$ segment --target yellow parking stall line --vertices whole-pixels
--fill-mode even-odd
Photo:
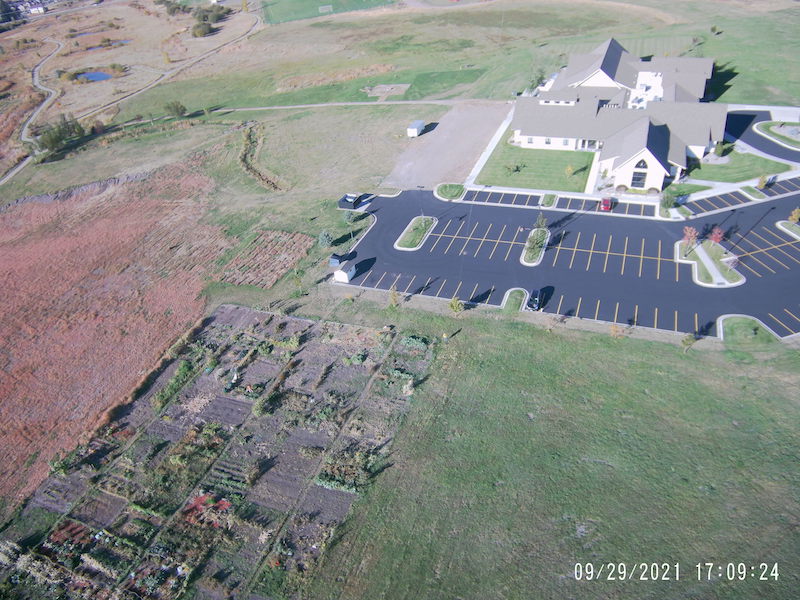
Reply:
[[[471,294],[467,299],[468,301],[472,301],[473,298],[475,298],[478,287],[479,284],[476,283],[474,288]]]
[[[561,314],[561,308],[564,297],[564,295],[562,294],[559,300],[559,301],[556,312],[557,314]]]
[[[614,323],[617,323],[619,306],[619,302],[616,302],[613,320]]]
[[[465,221],[462,221],[457,230],[451,239],[450,242],[444,252],[444,255],[448,253],[450,248],[461,230],[465,223]],[[434,248],[431,248],[431,253],[433,249]]]
[[[737,266],[743,266],[749,270],[754,274],[759,277],[763,276],[757,271],[744,262],[740,261],[738,261]]]
[[[488,236],[488,234],[491,229],[493,225],[490,222],[489,226],[477,248],[473,256],[473,257],[477,257],[477,255],[479,252],[483,244],[486,240]]]
[[[504,224],[498,237],[493,248],[491,253],[490,254],[489,259],[493,259],[492,258],[502,238],[504,232],[508,224]]]
[[[593,237],[590,248],[589,253],[589,257],[587,263],[586,270],[588,271],[590,267],[593,255],[593,250],[595,243],[596,237],[596,233],[593,233]]]
[[[640,216],[644,216],[645,210],[645,206],[646,205],[642,204],[640,206]]]
[[[653,327],[657,329],[658,327],[658,308],[657,306],[654,310],[654,325]]]
[[[374,287],[376,289],[378,288],[382,280],[385,276],[388,273],[384,272]]]
[[[518,194],[516,192],[515,194],[511,204],[514,205],[515,205]]]
[[[795,332],[795,331],[786,325],[780,320],[771,313],[767,313],[769,316],[783,327],[792,334],[796,333]]]
[[[514,246],[516,241],[516,239],[523,227],[519,227],[518,226],[517,231],[512,239],[513,240],[509,243],[507,252],[504,258],[504,262],[507,261],[511,250]]]
[[[600,304],[600,300],[598,299],[596,304],[596,308],[594,316],[594,320],[596,320],[598,319]]]
[[[411,287],[416,277],[416,275],[414,275],[407,286],[403,292],[403,294],[406,294]]]
[[[762,262],[753,255],[759,253],[766,255],[789,270],[791,268],[778,259],[773,256],[769,253],[770,250],[781,249],[777,246],[765,240],[764,241],[771,246],[763,248],[753,242],[753,241],[743,237],[743,239],[753,246],[756,250],[742,254],[742,256],[751,256],[755,261]],[[755,232],[749,232],[757,235]]]
[[[454,292],[453,296],[456,297],[458,296],[458,293],[463,282],[460,281],[455,291]]]
[[[439,289],[436,294],[436,297],[440,297],[439,296],[443,288],[446,283],[447,279],[444,279],[441,284]]]
[[[621,269],[621,275],[624,275],[625,266],[627,255],[628,238],[626,235],[624,246],[622,262]]]
[[[587,198],[583,198],[582,201],[580,211],[583,211],[585,207],[586,199]]]
[[[498,204],[502,204],[505,193],[503,193],[505,192],[501,193],[500,199],[498,200]]]
[[[561,249],[561,243],[562,243],[565,236],[565,231],[562,230],[561,234],[561,238],[558,244],[556,252],[552,266],[555,266],[557,260]]]
[[[444,236],[445,232],[449,226],[453,219],[449,219],[444,228],[437,234],[431,234],[437,236],[437,238],[432,246],[429,251],[429,252],[433,252],[436,246],[442,238]]]
[[[610,254],[610,250],[612,239],[612,235],[609,236],[609,237],[607,249],[605,255],[605,259],[604,263],[603,272],[605,273],[606,271],[608,260]]]
[[[799,322],[800,322],[800,317],[797,316],[788,310],[789,309],[784,308],[783,310],[789,315]]]
[[[429,277],[426,282],[424,286],[421,289],[421,293],[425,293],[423,292],[426,291],[432,280],[432,277]]]
[[[640,262],[638,272],[638,277],[641,277],[643,264],[644,253],[644,249],[645,241],[643,237],[642,240],[640,252]]]
[[[635,310],[633,322],[633,325],[638,325],[638,304],[635,305]]]
[[[678,330],[678,312],[676,309],[674,312],[674,331],[677,332]]]
[[[718,196],[717,199],[727,205],[728,207],[733,206],[732,204],[720,196]]]
[[[472,230],[465,240],[461,250],[460,249],[459,255],[460,257],[464,253],[466,246],[473,238],[474,233],[477,228],[478,224],[478,222],[476,222]]]
[[[574,260],[579,243],[581,232],[578,232],[578,234],[570,261],[569,265],[569,269],[571,269],[573,265]]]
[[[766,227],[762,226],[765,231],[775,237],[779,240],[784,243],[783,245],[789,245],[800,244],[797,240],[793,238],[790,240],[786,239],[772,230]]]
[[[679,280],[679,263],[677,262],[675,262],[675,281],[678,282]]]
[[[490,289],[489,294],[485,302],[487,304],[489,304],[491,297],[495,290],[495,288],[493,285]]]
[[[470,201],[475,202],[475,198],[476,199],[479,192],[479,190],[475,190],[473,196]]]
[[[626,207],[625,214],[627,215],[629,212],[630,207],[630,203],[626,203]]]
[[[767,249],[771,250],[773,249],[782,253],[791,259],[800,264],[800,260],[799,260],[787,252],[781,247],[783,244],[779,245],[775,245],[769,241],[765,238],[754,231],[751,231],[752,234],[758,237],[765,243],[770,245],[770,248]]]
[[[754,255],[757,252],[763,252],[764,250],[748,239],[740,234],[736,234],[742,239],[740,240],[747,241],[751,245],[758,249],[756,252],[746,252],[739,255],[740,257],[744,256],[748,256],[757,262],[765,268],[774,274],[777,272]]]
[[[583,297],[579,297],[579,298],[576,310],[576,314],[575,315],[577,319],[579,316],[581,306],[582,298]]]
[[[367,280],[368,280],[372,273],[373,269],[371,269],[364,278],[361,283],[361,286],[365,286]]]
[[[657,280],[660,279],[660,266],[662,259],[662,255],[661,251],[662,247],[662,243],[660,239],[658,241],[658,250],[657,271]]]
[[[699,329],[698,314],[696,313],[694,313],[694,333],[698,333]]]
[[[784,239],[765,227],[762,226],[762,229],[771,234],[783,243],[773,246],[800,264],[800,260],[799,260],[781,248],[783,246],[787,245],[791,246],[794,250],[800,251],[800,241],[794,240],[790,241]]]
[[[713,206],[715,210],[716,209],[720,209],[720,207],[714,204],[710,199],[711,198],[704,198],[703,200],[707,202]]]
[[[403,274],[398,274],[396,278],[390,287],[390,289],[395,289],[396,291],[396,285],[402,275]]]

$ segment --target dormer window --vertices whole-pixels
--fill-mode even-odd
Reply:
[[[635,165],[635,168],[640,169],[648,169],[646,161],[642,159]]]

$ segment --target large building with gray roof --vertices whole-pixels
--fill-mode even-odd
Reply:
[[[702,102],[706,83],[713,73],[713,60],[702,58],[668,57],[643,60],[630,54],[615,39],[610,39],[589,53],[573,55],[564,69],[538,89],[534,95],[519,98],[512,123],[513,143],[521,147],[558,150],[584,150],[597,152],[593,167],[604,181],[629,188],[662,189],[665,179],[679,177],[686,169],[690,159],[701,159],[723,138],[727,112],[725,104]]]

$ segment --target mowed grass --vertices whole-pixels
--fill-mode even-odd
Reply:
[[[594,154],[590,152],[582,152],[555,150],[526,149],[513,146],[507,142],[508,134],[504,136],[477,177],[476,183],[484,185],[557,190],[561,191],[584,192]],[[568,167],[571,167],[572,174],[568,176]]]
[[[752,154],[743,154],[734,151],[728,154],[729,162],[725,164],[703,164],[691,170],[688,176],[695,179],[725,182],[737,182],[759,177],[763,175],[767,176],[784,172],[790,169],[788,165]]]
[[[796,467],[799,407],[795,395],[800,355],[779,345],[768,362],[747,365],[717,350],[692,350],[685,355],[678,345],[561,331],[549,333],[526,324],[476,316],[458,320],[402,311],[391,320],[402,328],[436,337],[458,330],[440,350],[430,378],[414,395],[412,409],[392,445],[392,465],[357,504],[327,549],[306,596],[317,599],[408,598],[667,599],[795,599],[799,576],[790,568],[800,560],[800,549],[790,528],[800,508],[800,476]],[[657,561],[682,564],[681,582],[575,582],[571,576],[575,562]],[[732,556],[787,565],[778,582],[695,582],[694,563],[728,560]],[[384,321],[389,314],[361,303],[341,305],[335,318]]]
[[[267,0],[262,2],[262,9],[265,21],[275,24],[290,21],[317,17],[335,13],[359,10],[394,4],[394,0]]]
[[[398,247],[408,249],[415,249],[421,245],[422,241],[429,231],[432,229],[436,222],[435,218],[418,216],[413,219],[406,230],[401,236],[397,243]]]

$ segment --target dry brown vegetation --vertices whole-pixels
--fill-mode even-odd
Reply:
[[[127,396],[164,350],[202,314],[203,303],[199,296],[209,266],[230,243],[216,227],[202,224],[205,195],[213,188],[213,180],[199,173],[199,159],[160,170],[144,181],[113,186],[101,192],[80,192],[58,203],[26,203],[0,215],[0,278],[5,282],[0,327],[0,397],[4,398],[0,443],[7,456],[0,470],[0,495],[20,501],[47,475],[47,463],[58,451],[73,448],[76,440],[102,422],[108,410]]]
[[[237,285],[253,285],[265,288],[271,287],[281,276],[295,266],[301,258],[305,256],[313,243],[313,239],[301,233],[291,233],[276,231],[264,231],[226,267],[223,277],[224,281]]]

